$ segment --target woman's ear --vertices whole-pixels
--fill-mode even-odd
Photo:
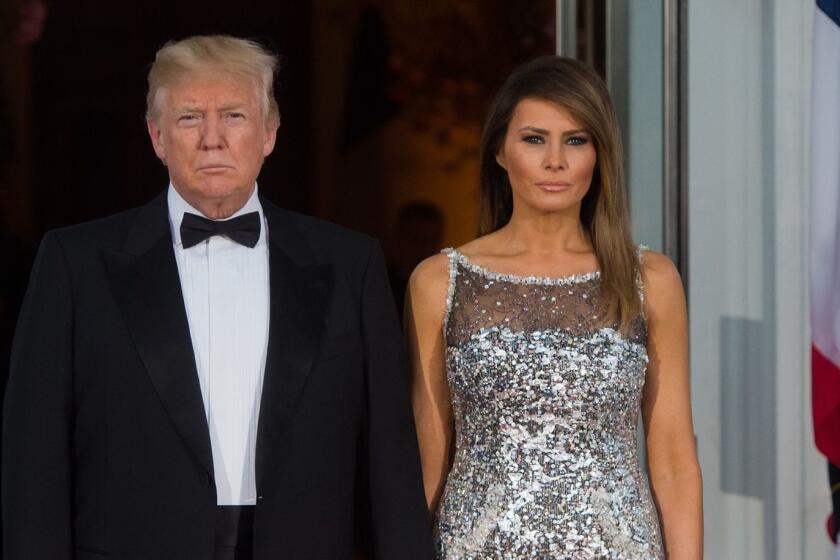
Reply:
[[[506,165],[505,158],[503,153],[501,150],[496,154],[495,158],[496,162],[504,169],[507,170]]]

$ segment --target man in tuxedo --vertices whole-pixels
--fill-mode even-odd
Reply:
[[[149,74],[148,129],[155,152],[169,170],[170,187],[148,205],[97,221],[49,232],[41,243],[15,336],[4,413],[2,491],[6,560],[84,560],[350,559],[361,526],[372,559],[429,559],[433,558],[401,337],[381,251],[374,240],[318,220],[279,209],[258,195],[256,179],[264,159],[273,149],[280,118],[272,89],[276,58],[253,42],[223,36],[203,36],[168,44],[158,52]]]

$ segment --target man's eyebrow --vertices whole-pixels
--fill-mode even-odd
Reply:
[[[191,113],[202,112],[202,108],[197,105],[191,104],[185,104],[178,107],[174,110],[179,113]]]
[[[219,111],[228,111],[238,109],[242,109],[246,106],[246,102],[235,101],[219,106]]]
[[[204,113],[204,108],[196,104],[186,103],[185,104],[176,108],[176,112],[181,113]],[[234,101],[223,105],[218,108],[219,111],[228,111],[236,109],[241,109],[246,106],[246,102]]]

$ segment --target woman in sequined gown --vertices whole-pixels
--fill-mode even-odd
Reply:
[[[427,498],[434,518],[438,554],[440,559],[699,559],[702,555],[702,505],[701,478],[694,444],[688,384],[686,311],[681,281],[673,264],[663,255],[635,247],[631,241],[616,119],[604,83],[581,62],[545,56],[517,69],[500,90],[485,126],[481,150],[481,237],[457,249],[450,249],[421,263],[412,276],[406,303],[406,329],[413,369],[412,390]],[[644,423],[649,481],[637,462],[636,427],[640,412]]]

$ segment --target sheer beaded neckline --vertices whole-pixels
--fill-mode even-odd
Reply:
[[[466,269],[494,281],[498,281],[509,282],[518,284],[541,285],[555,285],[559,286],[575,284],[587,282],[600,278],[600,271],[598,270],[580,274],[576,274],[558,277],[534,276],[526,276],[497,272],[472,262],[468,257],[456,249],[451,247],[443,250],[442,252],[449,255],[453,255],[459,264]]]

